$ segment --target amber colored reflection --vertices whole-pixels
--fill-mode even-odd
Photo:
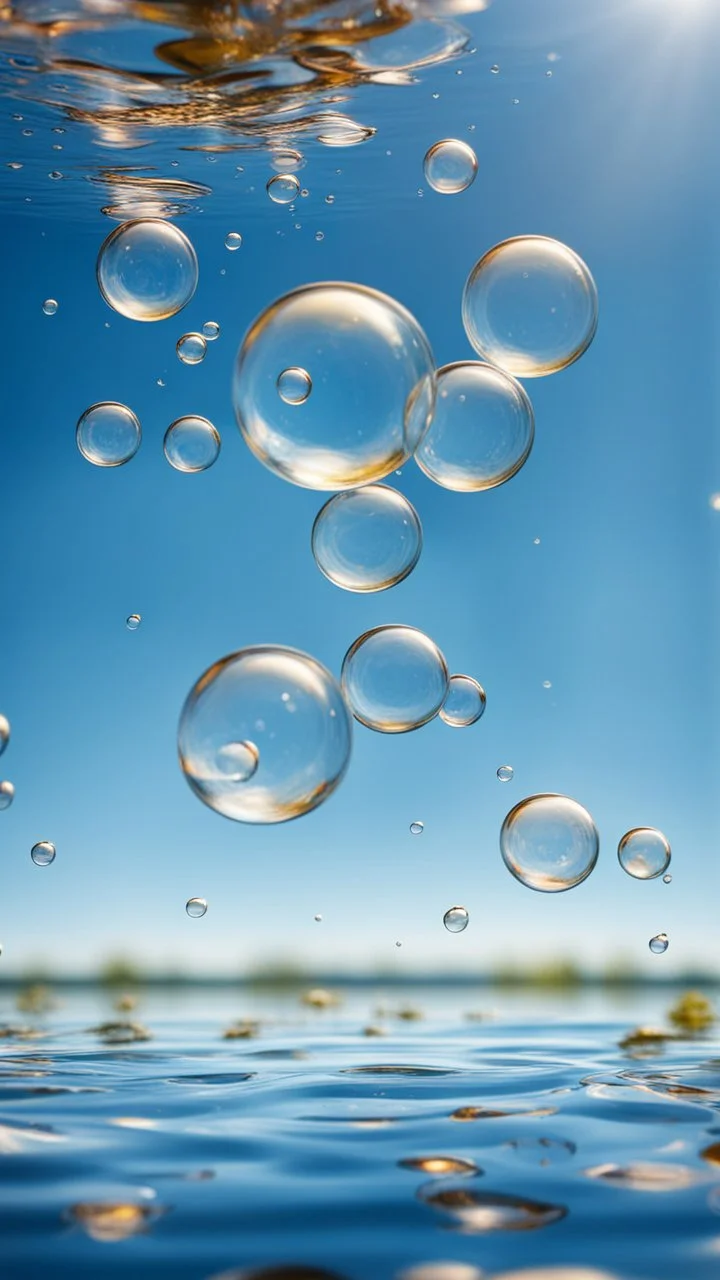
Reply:
[[[92,1239],[103,1242],[117,1242],[144,1231],[151,1221],[165,1211],[157,1207],[127,1203],[79,1202],[68,1209],[68,1217],[85,1231]]]

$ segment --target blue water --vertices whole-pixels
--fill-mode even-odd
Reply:
[[[348,1280],[392,1280],[420,1262],[471,1263],[493,1278],[520,1267],[586,1266],[625,1280],[716,1280],[720,1259],[720,1044],[716,1037],[670,1042],[638,1050],[617,1047],[637,1016],[661,1027],[658,996],[637,997],[634,1008],[560,999],[541,1003],[495,997],[472,1001],[473,1021],[460,1012],[468,996],[451,991],[441,997],[399,991],[383,999],[381,993],[356,994],[337,1009],[303,1009],[294,997],[233,1000],[218,994],[155,998],[131,1013],[112,1013],[107,1001],[73,998],[42,1017],[13,1014],[16,1030],[2,1041],[0,1100],[0,1226],[6,1280],[132,1275],[200,1280],[232,1267],[244,1275],[294,1278],[292,1264],[321,1269]],[[403,1162],[439,1159],[470,1162],[470,1168],[415,1169]],[[153,1038],[132,1040],[133,1030],[99,1031],[107,1017],[141,1028]],[[250,1038],[223,1039],[223,1033],[238,1019],[253,1027]],[[398,1020],[399,1009],[423,1013],[417,1021]],[[382,1037],[363,1034],[368,1024],[384,1030]],[[105,1043],[109,1033],[127,1042]]]

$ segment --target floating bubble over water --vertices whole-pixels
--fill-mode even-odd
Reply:
[[[637,828],[629,831],[622,837],[618,847],[618,858],[621,866],[632,877],[644,880],[654,879],[660,876],[666,871],[671,859],[671,849],[667,840],[659,830],[652,828]]]
[[[300,183],[293,173],[288,174],[277,174],[268,180],[266,187],[269,196],[275,203],[284,205],[289,204],[296,198],[300,191]]]
[[[45,315],[50,316],[54,316],[58,310],[58,302],[52,298],[47,298],[42,305],[42,309]]]
[[[384,485],[370,485],[339,493],[324,505],[315,519],[311,539],[312,552],[319,570],[334,584],[353,592],[379,592],[394,586],[408,576],[418,562],[422,547],[422,529],[418,516],[410,502],[398,491]]]
[[[176,343],[176,351],[179,359],[186,365],[196,365],[204,360],[207,350],[207,342],[201,333],[190,332],[181,336]]]
[[[257,746],[252,741],[241,741],[224,744],[216,752],[216,762],[219,772],[226,780],[237,783],[247,782],[256,772],[260,758]]]
[[[578,359],[590,344],[596,331],[598,312],[597,290],[590,271],[580,257],[561,242],[542,236],[522,236],[502,242],[490,250],[476,263],[467,280],[463,296],[463,319],[467,335],[474,349],[483,357],[518,377],[539,377],[559,371]]]
[[[135,414],[125,405],[115,402],[99,402],[86,410],[79,419],[76,429],[76,442],[81,453],[90,462],[97,466],[112,467],[123,465],[133,457],[140,446],[142,435],[140,423]]]
[[[14,799],[15,793],[15,788],[13,783],[7,780],[2,780],[0,783],[0,811],[4,810],[10,807]]]
[[[406,732],[420,727],[434,717],[443,705],[448,689],[448,670],[443,654],[431,639],[417,628],[401,625],[387,625],[372,629],[358,638],[347,652],[343,661],[341,680],[343,691],[354,717],[369,728],[386,733]]]
[[[310,285],[287,294],[262,313],[249,330],[240,349],[235,369],[234,404],[240,429],[251,450],[270,469],[291,482],[313,489],[348,489],[385,477],[414,452],[429,422],[434,402],[434,362],[427,339],[411,314],[388,296],[356,284],[333,283]],[[289,369],[309,370],[313,378],[312,394],[300,405],[286,403],[277,392],[278,375]]]
[[[345,774],[351,750],[352,724],[339,687],[329,672],[315,659],[296,650],[274,646],[257,646],[234,653],[214,664],[191,689],[180,717],[178,744],[181,767],[192,790],[207,806],[234,820],[255,823],[282,822],[311,811],[333,792]],[[238,780],[236,771],[228,773],[222,754],[230,744],[242,744],[257,751],[257,765],[252,774]]]
[[[56,849],[53,843],[46,841],[41,841],[32,846],[31,853],[31,858],[34,864],[38,866],[43,867],[50,865],[54,860],[56,856]]]
[[[453,139],[444,139],[435,143],[426,153],[424,161],[424,171],[426,180],[435,191],[445,194],[458,193],[464,191],[474,182],[478,168],[476,155],[470,146],[461,140]]]
[[[194,918],[201,918],[206,914],[208,907],[208,903],[204,898],[196,897],[191,897],[186,904],[186,912],[189,917]]]
[[[578,802],[564,795],[552,794],[538,794],[520,801],[506,816],[500,833],[500,848],[504,862],[515,878],[528,887],[541,892],[561,892],[575,887],[588,877],[596,865],[599,851],[599,836],[591,816]]]
[[[100,290],[106,302],[119,313],[133,320],[149,322],[165,319],[178,313],[194,295],[198,280],[198,263],[194,248],[186,235],[171,223],[160,219],[144,219],[124,223],[111,232],[101,247],[97,263],[97,277]]]
[[[486,708],[486,695],[481,685],[471,677],[459,674],[450,677],[446,695],[439,714],[442,720],[453,727],[468,727],[481,718]]]
[[[465,930],[469,922],[469,914],[465,907],[459,906],[454,906],[446,911],[443,918],[443,923],[446,929],[452,933],[459,933]]]
[[[214,341],[220,336],[220,325],[214,321],[208,321],[203,324],[202,333],[207,341]]]
[[[663,881],[666,885],[672,882],[672,876],[671,874],[667,874],[663,876]]]
[[[242,235],[238,232],[230,232],[226,235],[225,242],[225,246],[229,251],[234,252],[240,248],[242,244]]]
[[[409,828],[411,834],[416,835],[421,835],[424,830],[424,823],[421,821],[412,821]]]
[[[219,433],[212,423],[199,416],[189,415],[175,420],[167,429],[164,439],[163,447],[166,460],[177,470],[188,473],[200,472],[206,470],[214,464],[220,454],[221,440]]]
[[[287,405],[296,405],[303,404],[308,398],[312,390],[312,381],[309,374],[304,369],[297,367],[290,367],[281,371],[277,379],[277,388],[279,396]]]
[[[653,954],[662,954],[667,951],[669,944],[669,939],[666,933],[660,933],[649,940],[649,948]]]
[[[466,361],[444,366],[436,374],[436,401],[433,419],[415,454],[418,465],[434,482],[448,489],[467,492],[484,490],[503,484],[518,472],[529,456],[534,438],[534,416],[531,403],[523,387],[509,373],[480,362]]]
[[[0,754],[1,756],[9,742],[11,734],[11,728],[9,720],[4,715],[0,714]]]
[[[130,615],[126,619],[126,626],[128,630],[133,631],[137,630],[141,624],[141,615],[135,613]]]
[[[496,776],[500,782],[506,783],[512,780],[514,776],[514,770],[512,766],[508,765],[501,765],[497,770]]]

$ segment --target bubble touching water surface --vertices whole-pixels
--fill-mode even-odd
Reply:
[[[194,248],[185,233],[169,222],[158,219],[141,219],[124,223],[112,231],[101,246],[97,263],[97,277],[100,290],[105,300],[115,311],[130,319],[146,322],[163,320],[178,313],[193,298],[198,282],[198,263]]]

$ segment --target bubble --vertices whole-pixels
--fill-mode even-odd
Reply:
[[[142,619],[141,620],[141,615],[135,613],[130,615],[126,619],[126,626],[128,630],[135,631],[140,627]]]
[[[476,155],[470,146],[464,142],[456,139],[444,139],[435,143],[426,153],[424,161],[424,172],[426,180],[435,191],[445,194],[459,193],[465,190],[474,182],[478,168]]]
[[[58,302],[52,298],[47,298],[42,305],[42,309],[45,315],[50,316],[54,316],[58,310]]]
[[[534,416],[531,403],[523,387],[509,374],[484,363],[467,361],[444,366],[437,372],[435,414],[415,454],[416,461],[426,475],[444,488],[464,492],[485,490],[503,484],[518,472],[530,454],[534,437]]]
[[[305,159],[300,151],[290,148],[283,148],[271,154],[271,163],[273,168],[280,174],[287,174],[302,168],[305,164]]]
[[[450,677],[445,699],[439,713],[442,720],[453,727],[468,727],[481,718],[486,708],[486,695],[481,685],[471,677],[464,675],[454,675]]]
[[[189,415],[175,420],[167,429],[163,444],[164,453],[167,460],[176,470],[184,472],[202,472],[212,466],[218,458],[221,446],[221,438],[213,424],[206,419],[198,416]]]
[[[648,945],[650,950],[653,954],[662,954],[667,951],[669,944],[668,936],[664,933],[661,933],[651,938]]]
[[[632,877],[643,880],[655,879],[666,871],[671,859],[671,848],[663,834],[658,829],[642,827],[630,830],[621,839],[618,848],[618,859],[623,869]]]
[[[208,321],[203,324],[202,333],[207,341],[214,341],[220,336],[220,325],[214,321]]]
[[[323,918],[321,914],[316,914],[314,917],[315,922],[322,922]]]
[[[275,203],[283,205],[290,204],[297,196],[300,191],[300,184],[294,174],[277,174],[268,180],[266,187],[267,193]]]
[[[182,309],[194,295],[198,280],[198,263],[194,248],[185,234],[169,222],[158,219],[128,221],[114,229],[101,246],[97,263],[97,277],[100,290],[105,300],[114,310],[131,319],[146,322],[162,320],[174,315]]]
[[[242,244],[242,235],[238,232],[229,232],[225,238],[225,246],[229,251],[233,252],[239,249]]]
[[[240,428],[248,446],[267,467],[293,483],[309,488],[339,490],[357,487],[390,474],[414,452],[430,420],[434,402],[434,360],[427,339],[413,317],[392,298],[362,286],[343,283],[314,284],[286,294],[260,316],[246,335],[238,356],[235,373],[234,404]],[[277,376],[289,368],[309,369],[315,375],[312,395],[300,406],[286,404],[277,393]]]
[[[50,865],[54,860],[56,856],[56,849],[53,843],[46,841],[40,841],[33,845],[31,852],[31,859],[35,865],[43,867]]]
[[[11,728],[9,720],[4,715],[0,714],[0,754],[1,756],[9,742],[11,734]]]
[[[463,322],[471,345],[484,358],[518,377],[539,377],[559,371],[578,359],[591,343],[597,327],[598,303],[596,286],[587,265],[570,248],[553,239],[537,236],[523,236],[504,241],[487,252],[474,266],[465,285],[463,297]]]
[[[176,352],[181,362],[187,365],[195,365],[201,363],[205,357],[207,350],[207,343],[202,334],[191,332],[181,336],[176,343]]]
[[[269,645],[243,649],[215,663],[191,689],[181,714],[178,737],[180,763],[189,786],[206,805],[229,818],[250,823],[275,823],[295,818],[317,807],[333,792],[344,776],[351,750],[352,723],[337,682],[319,662],[298,650]],[[247,770],[254,757],[255,769]]]
[[[578,802],[564,795],[538,794],[522,800],[506,816],[500,834],[500,852],[509,871],[524,885],[540,892],[560,892],[573,888],[587,878],[595,867],[599,851],[599,836],[591,816]]]
[[[671,874],[667,874],[663,876],[663,883],[668,884],[672,883],[672,878],[673,878]]]
[[[421,835],[424,830],[424,823],[421,821],[412,821],[409,828],[411,834],[416,835]]]
[[[202,918],[206,913],[209,905],[205,899],[198,897],[191,897],[186,904],[186,912],[189,917],[194,918]]]
[[[308,398],[312,390],[312,381],[309,374],[304,369],[297,367],[290,367],[281,371],[277,379],[277,390],[281,399],[288,405],[296,405],[303,404]]]
[[[370,485],[337,494],[322,507],[314,522],[311,539],[312,551],[318,568],[335,585],[353,592],[379,592],[394,586],[408,576],[418,562],[422,547],[422,528],[416,512],[408,500],[398,491],[383,485]]]
[[[13,802],[15,794],[15,788],[13,783],[7,780],[2,780],[0,783],[0,811],[4,810],[10,807]]]
[[[347,652],[343,661],[341,680],[344,693],[354,717],[369,728],[386,733],[400,733],[419,728],[437,715],[445,699],[448,688],[448,670],[443,654],[431,639],[418,629],[403,625],[388,625],[372,629],[358,638]]]
[[[454,933],[459,933],[465,930],[469,922],[469,914],[465,908],[461,906],[454,906],[447,910],[443,917],[443,923],[447,931]]]
[[[123,465],[132,459],[140,446],[142,433],[140,423],[135,414],[126,406],[116,402],[99,402],[86,410],[79,419],[76,429],[76,442],[81,454],[94,465],[105,467],[114,467]]]
[[[512,766],[508,765],[501,765],[497,770],[497,775],[498,780],[504,783],[511,781],[514,776],[514,771]]]
[[[500,72],[500,68],[498,64],[493,64],[490,69],[491,73],[493,74],[497,74]]]
[[[315,241],[320,242],[324,240],[324,233],[321,231],[317,231],[315,234]]]
[[[396,941],[395,944],[396,948],[401,948],[402,946],[402,942],[400,941]]]

